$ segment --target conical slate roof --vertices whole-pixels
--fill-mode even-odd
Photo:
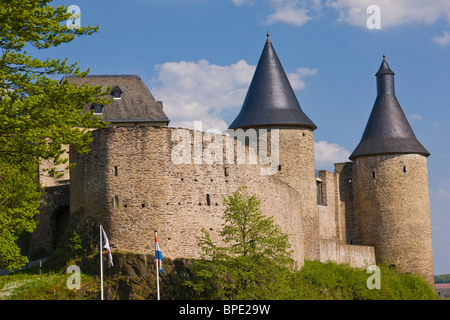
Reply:
[[[236,118],[229,127],[229,129],[282,125],[308,127],[314,130],[316,126],[305,114],[301,108],[269,38],[268,37],[259,61],[244,102],[240,112]]]
[[[395,75],[395,73],[390,69],[389,65],[388,65],[384,55],[383,56],[383,60],[379,70],[378,71],[375,76],[379,76],[387,74],[390,74]]]
[[[348,159],[353,160],[358,157],[372,155],[399,154],[410,153],[421,154],[428,157],[430,154],[417,139],[395,95],[394,86],[394,74],[383,56],[383,61],[376,75],[377,79],[377,97],[361,140],[359,144]]]

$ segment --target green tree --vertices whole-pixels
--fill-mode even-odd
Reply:
[[[71,15],[67,10],[67,6],[54,7],[49,5],[50,1],[28,0],[0,0],[0,47],[2,51],[0,58],[0,181],[10,181],[0,186],[0,268],[16,268],[28,261],[21,255],[13,240],[21,233],[25,231],[31,232],[35,227],[33,217],[38,211],[41,190],[37,177],[37,169],[40,161],[44,159],[50,160],[56,165],[66,162],[62,156],[64,152],[63,145],[70,145],[73,150],[84,153],[89,151],[88,145],[91,140],[89,128],[99,128],[105,125],[100,118],[93,116],[93,112],[85,112],[84,108],[87,103],[105,104],[109,102],[101,86],[93,87],[86,85],[79,87],[65,81],[61,83],[53,78],[65,75],[86,76],[89,70],[81,72],[76,63],[67,64],[68,58],[40,60],[32,57],[26,50],[43,50],[72,41],[75,37],[94,34],[99,28],[91,26],[69,29],[66,21]],[[50,170],[51,175],[55,174],[55,170]]]
[[[288,286],[286,282],[295,266],[293,261],[287,234],[282,233],[271,217],[265,217],[260,210],[260,200],[254,195],[248,194],[245,187],[241,187],[230,196],[224,199],[225,210],[223,217],[224,223],[220,235],[223,247],[213,241],[209,232],[203,229],[203,235],[199,240],[199,245],[202,251],[202,258],[193,265],[194,277],[189,283],[200,296],[209,299],[277,299],[276,293]]]

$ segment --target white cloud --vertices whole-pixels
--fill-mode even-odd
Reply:
[[[450,1],[446,0],[435,0],[431,1],[419,0],[327,0],[326,5],[331,8],[336,9],[339,13],[339,20],[354,25],[366,27],[366,21],[370,15],[366,11],[368,6],[372,5],[376,5],[380,7],[381,21],[381,28],[386,28],[399,25],[415,23],[419,23],[432,24],[442,18],[450,22]]]
[[[440,182],[440,184],[437,190],[437,194],[440,198],[445,199],[450,199],[450,180],[446,179],[442,179]]]
[[[304,88],[305,87],[305,83],[302,79],[306,76],[310,76],[318,74],[317,73],[317,69],[315,68],[298,68],[294,71],[296,72],[288,73],[287,76],[291,85],[294,90],[300,90]]]
[[[326,141],[319,141],[314,143],[315,159],[316,167],[319,169],[324,169],[333,170],[334,163],[345,162],[349,161],[348,157],[350,156],[350,152],[343,147],[335,143],[329,143]]]
[[[445,46],[450,44],[450,32],[448,31],[443,31],[443,33],[442,35],[433,37],[432,40],[436,43]]]
[[[416,121],[420,121],[424,118],[421,115],[417,114],[411,114],[410,116],[409,114],[409,119],[412,121],[418,120]]]
[[[282,22],[300,26],[313,19],[326,13],[338,12],[338,21],[344,22],[349,24],[366,28],[367,19],[371,16],[371,13],[367,13],[367,8],[371,5],[376,5],[380,7],[381,28],[388,28],[394,26],[417,23],[432,24],[441,18],[450,23],[450,0],[444,0],[342,0],[259,0],[268,4],[272,11],[266,18],[266,23],[273,24],[273,23]],[[232,0],[235,5],[252,4],[258,2],[258,0]],[[444,32],[444,36],[435,38],[437,43],[443,44],[440,42],[449,43],[447,32]]]
[[[203,130],[214,128],[224,131],[228,126],[222,118],[223,113],[230,109],[241,106],[243,102],[255,70],[256,66],[250,65],[245,61],[241,60],[234,64],[223,66],[213,64],[203,59],[197,62],[169,62],[156,66],[158,76],[150,81],[151,91],[157,100],[163,100],[164,110],[171,121],[169,126],[193,128],[195,121],[203,121]],[[305,85],[303,77],[317,74],[317,69],[299,68],[288,75],[294,90],[302,89]]]
[[[301,8],[296,8],[295,6],[287,5],[288,6],[277,7],[274,12],[267,17],[266,22],[269,24],[274,24],[278,22],[282,22],[295,25],[300,26],[312,19],[308,14],[308,10]]]
[[[248,5],[253,4],[255,0],[232,0],[233,3],[238,6],[244,5]]]
[[[226,129],[227,125],[221,118],[221,111],[241,105],[243,101],[255,69],[255,67],[242,60],[228,66],[218,66],[203,59],[197,62],[169,62],[156,66],[158,77],[151,80],[152,93],[159,100],[163,100],[165,113],[171,120],[170,126],[193,127],[193,121],[201,120],[205,130],[211,128]]]
[[[438,188],[437,191],[439,197],[442,198],[446,199],[450,199],[450,191],[446,190],[442,188]]]
[[[268,3],[272,12],[268,14],[264,22],[268,24],[273,24],[281,22],[291,24],[298,26],[304,25],[307,22],[313,18],[310,15],[311,10],[317,10],[322,7],[321,0],[270,0],[260,1],[261,2]],[[259,0],[231,0],[237,7],[245,4],[250,5],[255,4]]]

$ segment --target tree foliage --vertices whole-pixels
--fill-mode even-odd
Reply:
[[[294,267],[294,263],[287,234],[282,233],[271,217],[265,217],[260,210],[260,200],[254,195],[248,194],[245,187],[241,187],[230,196],[224,199],[225,210],[223,217],[224,222],[223,227],[219,234],[223,245],[219,245],[213,241],[209,232],[203,229],[203,235],[199,240],[199,245],[202,251],[202,259],[198,260],[193,267],[196,277],[190,284],[201,296],[211,299],[273,299],[272,293],[285,285],[286,276]]]
[[[32,231],[36,225],[31,221],[39,206],[40,189],[37,177],[37,167],[43,159],[50,160],[56,165],[64,163],[68,160],[61,157],[64,152],[63,145],[70,145],[72,149],[82,153],[90,151],[87,146],[91,140],[89,128],[99,128],[105,125],[100,118],[93,116],[93,112],[85,112],[84,108],[87,103],[105,104],[109,102],[100,86],[92,87],[86,85],[79,87],[66,81],[61,82],[53,78],[65,75],[85,77],[89,70],[82,72],[76,63],[68,64],[68,58],[40,60],[32,57],[27,50],[42,50],[68,43],[78,36],[90,35],[98,31],[98,27],[91,26],[69,29],[66,22],[71,15],[67,10],[67,6],[54,7],[49,5],[50,1],[28,0],[0,0],[0,47],[2,51],[0,58],[0,180],[11,183],[0,184],[0,267],[17,267],[27,261],[25,257],[20,257],[19,250],[12,241],[23,231]],[[11,182],[17,179],[17,185]],[[54,169],[49,174],[54,175]]]
[[[435,283],[450,283],[450,274],[444,274],[440,275],[435,275],[434,277]]]
[[[25,231],[32,232],[36,224],[32,216],[38,213],[39,201],[41,193],[41,188],[36,182],[36,177],[37,167],[32,165],[29,167],[24,167],[23,165],[7,164],[0,162],[0,265],[3,267],[18,267],[26,263],[27,259],[20,254],[20,250],[15,243],[18,234]]]

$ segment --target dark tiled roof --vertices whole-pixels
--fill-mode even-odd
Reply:
[[[313,130],[317,128],[315,124],[308,118],[301,108],[285,73],[269,38],[268,38],[262,53],[241,110],[239,114],[229,127],[230,129],[255,127],[262,126],[274,126],[278,125],[299,126],[312,128]]]
[[[396,97],[394,89],[394,74],[384,58],[377,75],[377,90],[378,94],[361,140],[357,147],[350,156],[349,159],[353,160],[358,157],[373,155],[400,154],[421,154],[428,157],[430,154],[417,139]]]
[[[156,101],[151,93],[139,76],[135,75],[89,75],[83,78],[71,76],[64,77],[61,82],[67,79],[72,84],[81,85],[85,83],[92,85],[102,85],[104,90],[110,85],[112,91],[117,87],[122,91],[120,99],[114,99],[111,104],[105,105],[102,110],[102,120],[109,122],[159,122],[169,121],[163,110],[162,101]],[[86,109],[89,110],[92,106],[87,104]]]

